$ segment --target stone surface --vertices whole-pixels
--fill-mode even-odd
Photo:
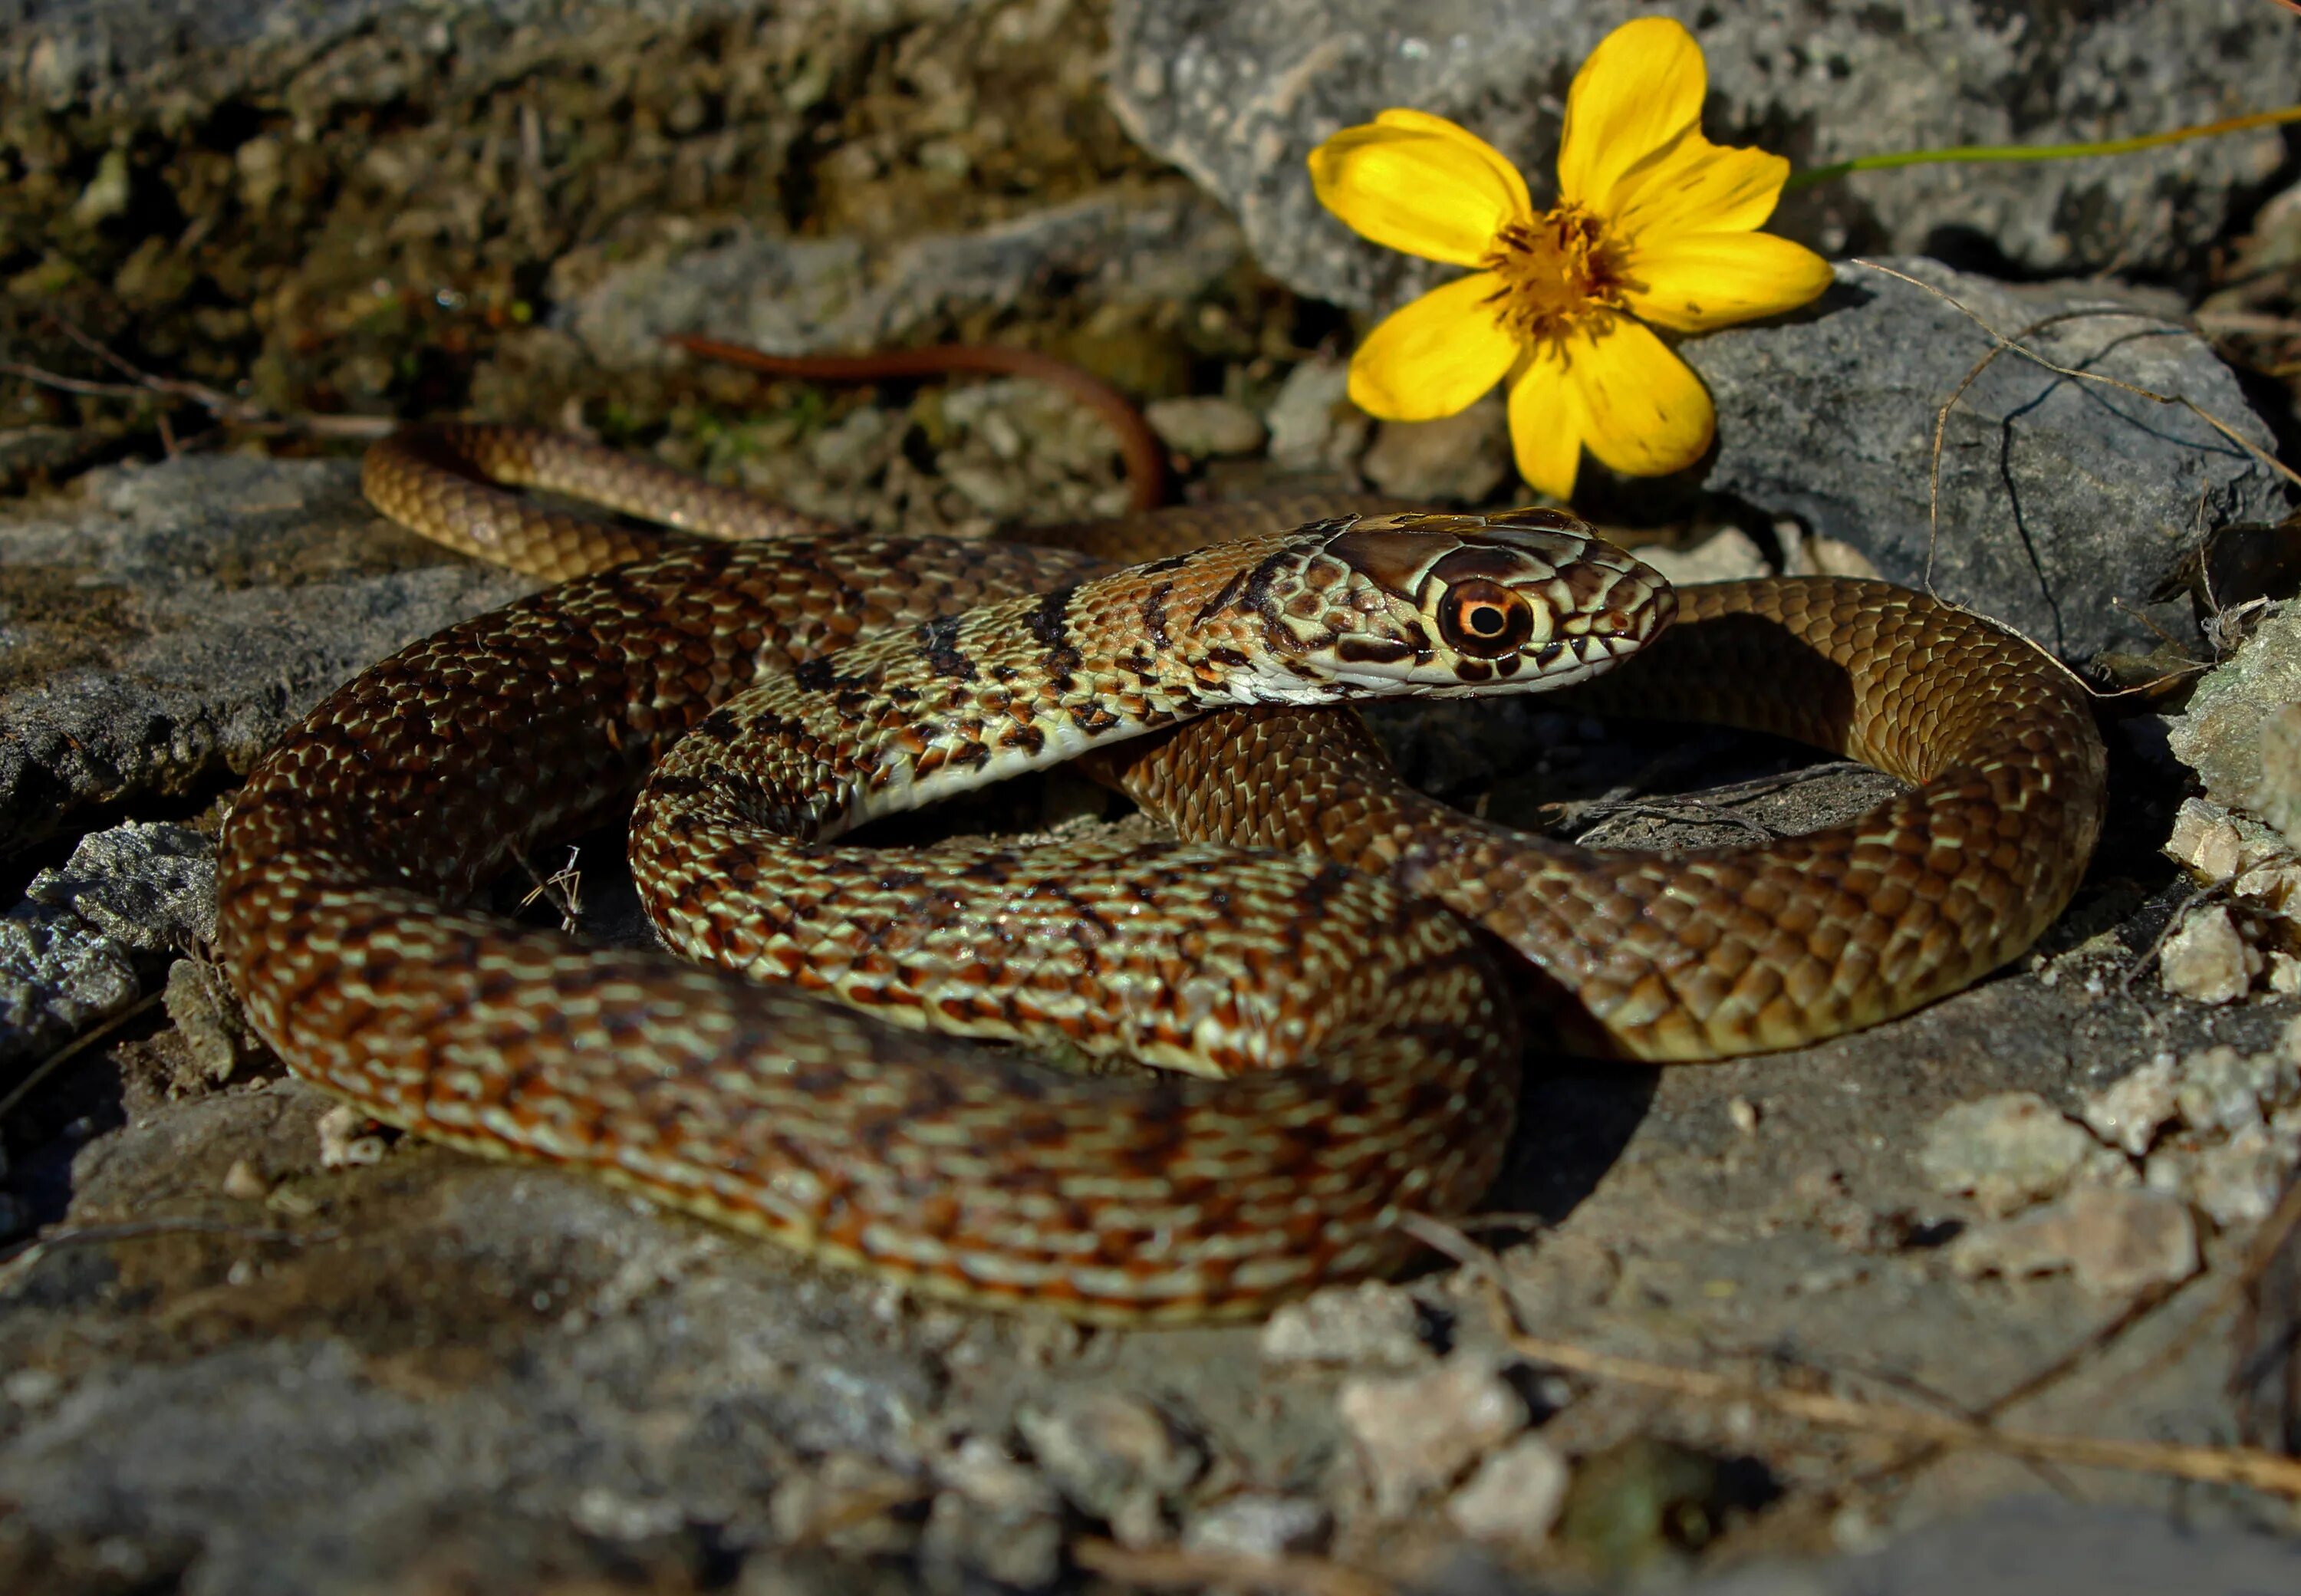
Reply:
[[[2003,1215],[2061,1190],[2102,1150],[2082,1127],[2062,1116],[2042,1098],[2032,1092],[2001,1093],[1958,1106],[1939,1116],[1929,1129],[1918,1157],[1920,1167],[1938,1191],[1969,1194],[1986,1214]]]
[[[406,642],[532,589],[531,581],[475,564],[381,521],[357,498],[356,463],[188,456],[159,466],[91,472],[71,496],[0,509],[0,838],[13,848],[54,831],[75,808],[180,791],[247,767],[282,730],[352,673]]]
[[[2021,1276],[2068,1271],[2081,1287],[2102,1297],[2118,1297],[2186,1279],[2198,1268],[2199,1254],[2196,1224],[2186,1201],[2153,1191],[2084,1184],[2051,1206],[1967,1233],[1950,1243],[1949,1262],[1962,1274]]]
[[[660,343],[668,333],[696,333],[785,354],[866,351],[916,340],[960,317],[1008,310],[1056,278],[1088,302],[1127,305],[1190,298],[1241,262],[1244,246],[1217,205],[1178,185],[1156,196],[1094,195],[968,233],[924,237],[877,244],[855,237],[795,238],[741,226],[729,237],[676,247],[607,271],[591,286],[569,297],[562,322],[598,361],[611,367],[655,365],[678,357]]]
[[[209,838],[183,825],[130,822],[82,837],[63,865],[37,873],[26,889],[26,900],[71,913],[97,932],[145,958],[189,951],[211,940],[215,911],[213,848]]]
[[[203,947],[212,929],[214,911],[213,850],[207,838],[181,826],[131,822],[81,839],[64,865],[35,874],[21,902],[0,917],[0,1064],[34,1056],[60,1046],[79,1031],[125,1010],[144,994],[146,981],[165,967],[167,954]]]
[[[2175,756],[2196,770],[2205,784],[2207,798],[2226,809],[2247,809],[2291,833],[2301,820],[2301,786],[2295,785],[2288,747],[2291,706],[2301,702],[2301,604],[2288,603],[2254,626],[2232,657],[2198,681],[2182,714],[2173,718],[2168,739]]]
[[[1711,389],[1719,412],[1717,451],[1703,473],[1705,485],[1860,549],[1888,580],[1923,588],[1929,567],[1935,591],[2014,625],[2065,658],[2086,659],[2112,646],[2145,652],[2160,639],[2138,614],[2180,635],[2195,632],[2187,605],[2147,603],[2170,567],[2213,528],[2281,513],[2283,480],[2193,414],[2001,354],[1959,395],[1960,385],[1995,347],[1989,332],[1925,288],[1849,263],[1838,264],[1835,288],[1793,316],[1687,340],[1682,351]],[[2157,311],[2092,287],[2013,287],[1910,258],[1883,263],[1956,299],[1989,326],[2060,365],[2196,402],[2266,448],[2271,435],[2253,415],[2234,377],[2195,334]],[[1929,518],[1936,412],[1954,394],[1940,462],[1938,536]]]
[[[1721,8],[1678,0],[1657,8],[1619,0],[1117,0],[1110,99],[1132,133],[1221,197],[1240,218],[1258,257],[1295,288],[1358,307],[1393,302],[1423,276],[1400,256],[1363,245],[1315,204],[1303,163],[1318,139],[1393,105],[1458,118],[1525,170],[1539,203],[1549,194],[1565,88],[1586,52],[1621,21],[1656,9],[1686,21],[1704,47],[1710,73],[1704,130],[1720,142],[1761,142],[1806,168],[1870,153],[1966,143],[2047,143],[2150,132],[2284,103],[2301,71],[2301,40],[2280,14],[2243,0],[2087,10],[1953,0],[1920,13],[1780,0]],[[2165,266],[2211,238],[2240,191],[2278,168],[2277,135],[2265,130],[2244,138],[2193,141],[2135,160],[1925,167],[1865,174],[1795,202],[1778,223],[1829,252],[1934,249],[1977,234],[2031,270]]]

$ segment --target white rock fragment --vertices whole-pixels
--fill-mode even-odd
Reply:
[[[2079,1116],[2099,1138],[2137,1157],[2147,1151],[2160,1129],[2178,1116],[2179,1109],[2174,1056],[2162,1052],[2121,1080],[2085,1099]]]
[[[968,1501],[992,1513],[1019,1517],[1053,1515],[1060,1511],[1061,1500],[1052,1483],[987,1436],[969,1436],[934,1466],[937,1479]]]
[[[2221,806],[2195,798],[2185,800],[2177,813],[2171,832],[2162,852],[2210,884],[2232,882],[2245,864],[2244,839],[2237,824]]]
[[[1447,1503],[1448,1516],[1467,1533],[1480,1539],[1535,1544],[1546,1539],[1562,1508],[1571,1475],[1569,1466],[1554,1447],[1536,1434],[1517,1440],[1488,1458]]]
[[[1378,1517],[1401,1515],[1424,1495],[1447,1487],[1475,1461],[1527,1425],[1531,1416],[1523,1399],[1488,1361],[1459,1353],[1428,1373],[1402,1377],[1364,1377],[1345,1382],[1337,1398],[1340,1415],[1359,1446]]]
[[[2162,1191],[2086,1185],[2037,1212],[1977,1228],[1952,1242],[1945,1254],[1952,1267],[1968,1277],[1991,1274],[2016,1277],[2068,1271],[2085,1291],[2105,1297],[2125,1296],[2147,1287],[2185,1280],[2200,1266],[2196,1219],[2186,1203]]]
[[[2060,1191],[2089,1166],[2104,1173],[2121,1159],[2097,1144],[2083,1127],[2059,1114],[2036,1093],[2009,1091],[1960,1105],[1943,1113],[1929,1129],[1918,1158],[1920,1169],[1937,1191],[1970,1195],[1985,1213],[1996,1217]]]
[[[1434,1355],[1423,1338],[1421,1308],[1411,1296],[1389,1282],[1370,1280],[1352,1285],[1324,1289],[1301,1301],[1280,1307],[1266,1324],[1260,1336],[1260,1355],[1268,1362],[1409,1366],[1428,1363]]]
[[[1276,1558],[1292,1553],[1317,1552],[1325,1546],[1332,1532],[1332,1517],[1323,1506],[1307,1498],[1251,1493],[1232,1497],[1193,1517],[1181,1541],[1187,1550],[1226,1552],[1245,1557]]]
[[[2216,903],[2191,911],[2180,928],[2163,943],[2159,957],[2161,983],[2167,992],[2205,1004],[2226,1004],[2244,998],[2262,957],[2247,947],[2227,908]]]

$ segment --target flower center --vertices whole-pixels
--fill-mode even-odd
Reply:
[[[1535,343],[1560,337],[1576,322],[1600,310],[1619,310],[1624,282],[1620,247],[1608,237],[1602,220],[1577,205],[1563,204],[1530,222],[1509,222],[1497,234],[1479,265],[1497,275],[1502,286],[1486,299],[1504,330],[1523,343]]]

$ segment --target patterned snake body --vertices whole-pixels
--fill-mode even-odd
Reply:
[[[547,435],[481,429],[423,435],[371,455],[368,485],[380,506],[411,522],[530,569],[566,572],[631,556],[623,531],[556,514],[476,484],[513,479],[659,512],[723,535],[777,535],[777,546],[702,547],[582,579],[412,647],[343,689],[252,775],[225,831],[220,940],[257,1028],[298,1072],[381,1118],[478,1151],[565,1162],[838,1260],[980,1301],[1032,1304],[1099,1320],[1252,1315],[1327,1280],[1388,1268],[1403,1210],[1460,1211],[1496,1170],[1514,1099],[1515,1048],[1485,960],[1425,890],[1489,928],[1619,1049],[1648,1057],[1788,1046],[1955,990],[2020,951],[2057,911],[2083,870],[2102,806],[2100,746],[2081,695],[2018,638],[1883,584],[1813,579],[1698,589],[1639,664],[1689,707],[1860,756],[1921,784],[1856,824],[1759,849],[1602,856],[1468,821],[1399,783],[1348,711],[1217,710],[1091,756],[1184,840],[1132,850],[1076,840],[1050,862],[1020,864],[995,844],[952,843],[932,857],[828,852],[835,826],[871,811],[873,791],[1001,757],[1034,761],[1117,703],[1135,731],[1178,713],[1204,658],[1149,683],[1116,664],[1155,629],[1147,596],[1194,616],[1282,548],[1342,565],[1386,595],[1392,630],[1344,656],[1341,635],[1273,577],[1242,618],[1251,632],[1201,646],[1263,655],[1281,631],[1363,675],[1422,669],[1434,565],[1490,536],[1458,518],[1416,540],[1349,528],[1090,584],[1063,599],[1061,636],[1025,620],[1098,567],[1075,555],[1000,546],[816,535],[822,529],[747,497],[640,471]],[[578,949],[458,907],[532,845],[609,819],[665,748],[755,680],[776,679],[749,718],[733,704],[641,804],[642,891],[690,947],[836,991],[883,1018],[982,1035],[1054,1035],[1236,1078],[1082,1081],[651,954]],[[985,693],[1018,648],[1060,665],[1078,592],[1116,603],[1114,649],[994,713]],[[907,661],[899,688],[943,697],[941,730],[921,731],[920,702],[841,706],[841,684]],[[764,738],[782,774],[740,772],[732,800],[690,779]],[[1577,614],[1637,607],[1612,602],[1628,564],[1563,595]],[[774,895],[757,918],[736,914],[724,876],[750,874]],[[833,749],[810,715],[887,734]],[[1315,698],[1333,690],[1270,666],[1263,685]],[[999,622],[935,618],[1039,594]],[[1241,859],[1214,842],[1306,851]]]

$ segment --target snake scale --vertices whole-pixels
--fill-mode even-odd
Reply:
[[[575,1166],[689,1209],[936,1293],[1115,1322],[1235,1316],[1402,1259],[1402,1211],[1461,1212],[1498,1171],[1517,1097],[1512,995],[1465,920],[1515,949],[1568,1029],[1637,1058],[1702,1058],[1791,1046],[1909,1012],[2026,949],[2074,890],[2103,819],[2104,753],[2081,690],[2015,635],[1930,599],[1875,581],[1789,577],[1678,593],[1559,513],[1416,517],[1297,502],[1245,530],[1171,512],[1063,534],[1071,549],[861,534],[546,432],[473,426],[407,432],[370,452],[364,485],[379,508],[434,538],[566,582],[408,648],[331,697],[260,765],[235,804],[220,847],[220,943],[255,1027],[298,1074],[383,1120],[460,1148]],[[1602,702],[1778,732],[1879,765],[1913,786],[1855,823],[1754,848],[1602,854],[1472,821],[1407,787],[1341,698],[1402,690],[1484,691],[1589,676],[1634,651],[1644,656],[1586,689]],[[1023,854],[976,839],[926,849],[845,849],[833,838],[870,816],[1083,751],[1090,768],[1172,828],[1174,840],[1123,846],[1093,833]],[[473,911],[473,894],[536,845],[612,819],[640,788],[633,873],[667,942],[784,983],[765,986],[657,953],[587,948]],[[967,1038],[1048,1038],[1201,1072],[1091,1077],[1056,1074]],[[550,488],[720,539],[662,552],[640,535],[504,493],[495,483]]]

